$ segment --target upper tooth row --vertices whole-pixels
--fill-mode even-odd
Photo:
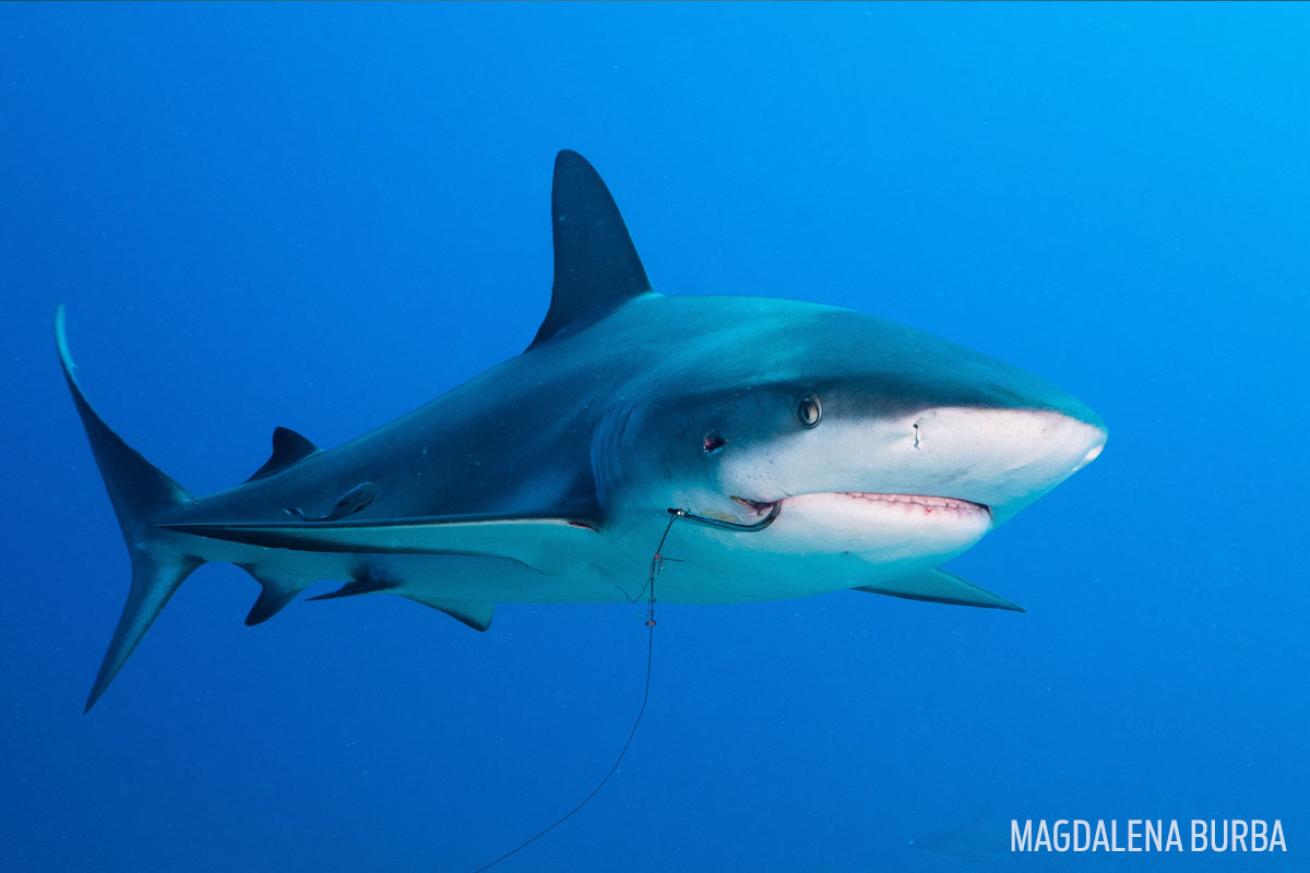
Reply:
[[[931,497],[925,496],[900,494],[854,492],[847,492],[850,496],[868,500],[905,503],[934,506],[948,507],[961,506],[965,505],[963,501],[950,498]]]

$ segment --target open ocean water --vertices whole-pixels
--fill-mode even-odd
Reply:
[[[197,5],[0,5],[0,305],[3,311],[0,656],[0,869],[7,871],[466,871],[497,856],[571,806],[611,765],[639,703],[646,641],[642,606],[503,606],[485,635],[397,597],[296,604],[262,627],[241,624],[258,588],[236,567],[208,564],[182,587],[98,707],[83,718],[81,706],[127,590],[128,558],[52,351],[52,313],[63,302],[83,384],[105,418],[137,449],[197,494],[233,486],[263,462],[275,424],[331,447],[407,411],[524,348],[546,310],[550,283],[549,168],[558,148],[581,150],[610,183],[658,291],[790,297],[848,307],[919,327],[1039,373],[1092,405],[1111,429],[1104,456],[950,566],[1027,607],[1026,616],[846,594],[749,606],[661,606],[650,709],[619,774],[584,812],[500,869],[582,871],[1310,870],[1310,599],[1306,376],[1310,373],[1310,7],[1303,5]],[[1010,854],[1009,819],[1280,819],[1286,854]]]

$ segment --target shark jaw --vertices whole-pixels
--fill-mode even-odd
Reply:
[[[752,525],[774,516],[767,533],[729,547],[773,552],[777,556],[825,556],[865,573],[905,572],[909,568],[937,566],[973,546],[996,526],[1095,458],[1104,446],[1105,434],[1101,427],[1047,410],[956,408],[939,407],[906,415],[825,422],[806,434],[765,441],[729,460],[726,456],[718,501],[732,495],[727,512],[737,524]]]
[[[920,513],[926,517],[937,513],[939,519],[983,514],[990,520],[990,507],[967,500],[949,497],[896,493],[848,491],[844,492],[819,492],[771,501],[760,501],[734,496],[733,500],[761,518],[773,512],[775,507],[780,510],[783,504],[805,498],[814,498],[836,502],[845,499],[871,504],[879,510],[883,509],[883,504],[890,504],[912,514]]]
[[[991,511],[988,506],[959,498],[929,495],[857,491],[800,493],[768,502],[736,497],[732,499],[744,512],[740,522],[751,525],[776,512],[776,521],[759,545],[780,556],[825,554],[844,557],[865,564],[880,564],[945,560],[977,543],[992,527]]]
[[[963,523],[971,527],[999,524],[1096,458],[1106,444],[1104,428],[1051,410],[939,407],[908,414],[825,422],[806,434],[785,434],[732,456],[722,449],[723,461],[717,480],[719,489],[753,520],[777,504],[782,515],[823,509],[845,518],[876,521],[891,518],[926,524]]]

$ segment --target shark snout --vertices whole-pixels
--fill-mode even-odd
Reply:
[[[1075,468],[1074,472],[1076,472],[1098,458],[1102,452],[1105,444],[1108,438],[1108,434],[1103,427],[1097,427],[1092,437],[1091,443],[1082,460]]]
[[[1083,417],[1046,409],[942,407],[925,411],[912,420],[908,437],[912,454],[924,462],[920,470],[930,478],[940,478],[940,487],[957,496],[987,505],[995,514],[1006,518],[1100,456],[1108,436],[1105,428],[1094,416]]]

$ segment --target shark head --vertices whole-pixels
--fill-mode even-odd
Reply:
[[[617,456],[623,459],[618,483],[609,478],[620,501],[649,505],[652,501],[732,524],[751,525],[776,512],[776,521],[752,539],[754,547],[807,556],[840,555],[879,565],[937,564],[957,554],[1099,455],[1108,435],[1099,417],[1081,402],[1028,372],[927,334],[850,311],[790,301],[712,298],[656,298],[634,301],[613,318],[650,319],[658,307],[670,310],[660,316],[697,340],[671,354],[628,395],[647,398],[623,411]]]
[[[962,551],[1100,454],[1108,435],[1099,417],[1083,403],[1032,374],[956,344],[861,313],[810,303],[769,298],[668,296],[654,293],[614,201],[590,165],[572,153],[560,154],[554,191],[556,270],[552,308],[533,345],[599,370],[626,369],[632,372],[595,435],[592,456],[599,503],[610,518],[656,518],[666,508],[725,524],[711,538],[738,553],[745,549],[802,559],[789,572],[824,572],[822,556],[833,558],[825,572],[857,574],[871,566],[884,576],[935,567]],[[749,537],[732,531],[757,527]]]

